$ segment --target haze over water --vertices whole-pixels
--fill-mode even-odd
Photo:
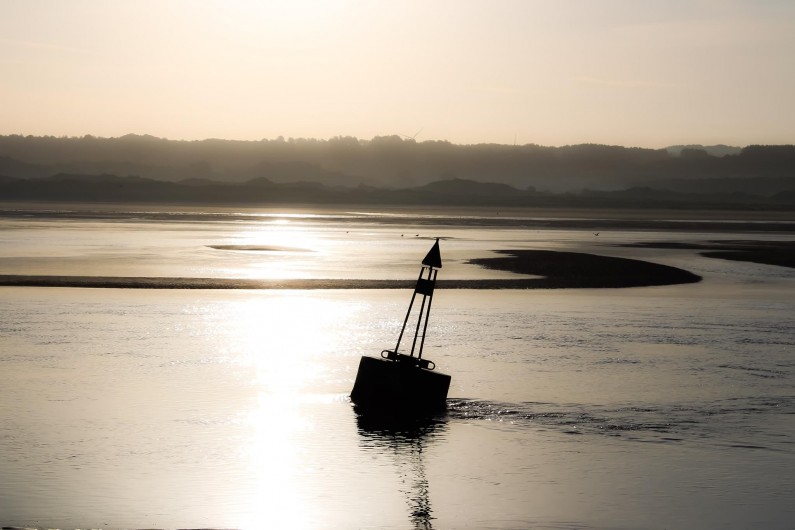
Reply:
[[[0,287],[0,524],[68,528],[282,527],[297,528],[789,528],[795,516],[791,501],[795,480],[795,380],[794,272],[787,268],[706,258],[688,250],[617,247],[624,242],[791,239],[791,234],[768,235],[746,232],[608,231],[539,229],[486,216],[395,215],[345,211],[198,211],[177,215],[151,210],[112,214],[67,207],[23,219],[18,212],[0,218],[0,274],[196,277],[413,279],[433,238],[442,237],[443,279],[509,278],[517,275],[478,268],[464,262],[499,249],[540,248],[637,258],[680,267],[704,277],[700,284],[624,289],[502,290],[437,290],[424,353],[452,378],[448,413],[410,430],[396,431],[361,421],[347,399],[360,357],[394,346],[410,296],[410,290],[150,290]]]

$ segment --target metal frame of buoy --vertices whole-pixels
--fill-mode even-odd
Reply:
[[[434,245],[422,261],[419,276],[394,350],[382,350],[381,356],[386,359],[403,362],[409,362],[426,369],[434,370],[436,364],[431,361],[422,359],[423,350],[438,272],[442,268],[442,264],[439,245],[439,238],[436,238]],[[409,355],[399,353],[400,344],[403,338],[416,298],[418,294],[422,296],[422,300],[416,325],[410,353]],[[420,343],[417,351],[417,341],[419,337]],[[422,333],[420,337],[420,327],[422,327]]]

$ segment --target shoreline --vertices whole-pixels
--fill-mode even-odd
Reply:
[[[43,276],[28,275],[0,275],[0,287],[39,287],[94,288],[206,290],[382,290],[413,289],[417,281],[411,280],[320,279],[282,279],[278,280],[218,278],[142,277]],[[436,289],[465,290],[519,290],[542,289],[587,288],[622,288],[673,285],[680,283],[693,283],[700,281],[700,277],[691,281],[683,282],[660,282],[616,284],[592,284],[588,281],[569,284],[559,280],[544,278],[512,279],[480,279],[438,280]]]
[[[482,267],[516,273],[534,277],[511,279],[486,279],[438,280],[437,289],[497,290],[505,289],[614,288],[643,287],[699,282],[701,277],[681,269],[645,261],[580,253],[536,250],[498,251],[499,257],[474,259],[468,262]],[[0,286],[154,289],[247,289],[264,290],[283,289],[306,290],[331,289],[413,289],[416,280],[340,279],[247,279],[225,278],[147,277],[9,275],[0,275]]]
[[[338,218],[348,223],[369,223],[375,215],[384,224],[472,226],[530,229],[564,229],[590,231],[609,231],[638,230],[690,232],[734,232],[795,234],[795,218],[791,212],[755,210],[702,210],[622,208],[618,209],[575,207],[498,207],[476,206],[469,208],[454,206],[415,206],[385,205],[370,206],[355,204],[326,205],[294,204],[253,206],[247,205],[174,205],[154,203],[85,203],[37,201],[16,202],[0,201],[0,219],[13,220],[77,219],[86,221],[107,220],[138,222],[182,221],[187,222],[212,220],[237,221],[261,220],[263,216],[274,217],[300,215],[318,216],[331,219]]]
[[[536,281],[540,288],[613,288],[640,287],[696,283],[702,280],[700,276],[679,268],[636,259],[612,257],[585,253],[542,250],[499,250],[499,257],[473,259],[468,262],[485,268],[544,277]]]
[[[714,240],[701,243],[677,242],[654,242],[625,244],[620,246],[631,248],[673,249],[690,250],[697,250],[700,255],[706,257],[733,261],[737,261],[791,268],[795,268],[795,241],[764,241],[742,240]]]

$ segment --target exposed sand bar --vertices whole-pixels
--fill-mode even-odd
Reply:
[[[527,280],[532,286],[524,288],[610,288],[635,287],[694,283],[700,281],[701,277],[679,268],[641,260],[605,256],[583,253],[539,250],[500,250],[501,257],[473,259],[468,262],[488,268],[543,277],[539,279]]]
[[[276,280],[254,279],[204,278],[156,277],[120,277],[0,275],[0,286],[57,287],[149,289],[254,289],[259,290],[274,289],[297,290],[348,289],[412,289],[416,280],[319,279],[282,279]],[[437,289],[461,289],[484,290],[509,289],[531,289],[581,287],[589,287],[589,285],[565,285],[558,281],[551,281],[547,278],[539,279],[482,279],[460,280],[437,280]],[[590,287],[630,287],[642,285],[635,283],[631,285],[594,285]],[[652,282],[645,285],[660,285],[672,283],[656,283]]]
[[[306,290],[329,289],[412,289],[416,280],[323,279],[280,279],[276,280],[260,279],[159,277],[123,277],[0,275],[0,286],[71,287],[98,288],[169,289],[289,289]],[[545,279],[475,279],[471,280],[439,280],[436,288],[457,289],[520,289],[543,288]]]
[[[761,264],[774,265],[784,267],[795,268],[795,241],[787,241],[719,240],[699,243],[675,242],[655,242],[624,244],[625,247],[682,249],[693,250],[702,250],[702,256],[735,261],[743,261]]]
[[[408,288],[413,286],[413,282],[404,280],[321,279],[253,279],[219,278],[167,277],[120,277],[98,276],[45,276],[23,275],[0,275],[0,285],[5,286],[77,287],[96,288],[174,289],[389,289]]]
[[[530,250],[500,251],[501,257],[477,259],[469,262],[489,268],[542,277],[507,279],[439,280],[436,287],[444,289],[509,289],[574,288],[611,288],[677,284],[699,282],[701,277],[681,269],[644,261],[579,253]],[[0,286],[78,287],[91,288],[184,289],[296,289],[300,290],[323,289],[412,289],[416,280],[326,279],[245,279],[223,278],[147,277],[67,276],[0,275]]]
[[[415,285],[415,280],[323,279],[280,279],[276,280],[258,279],[202,278],[166,277],[123,277],[0,275],[0,286],[65,287],[100,288],[156,289],[278,289],[303,290],[338,289],[412,289]],[[546,279],[475,279],[471,280],[437,280],[437,288],[452,289],[521,289],[544,288]]]

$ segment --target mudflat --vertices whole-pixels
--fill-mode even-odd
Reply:
[[[650,242],[626,244],[621,246],[640,248],[663,248],[693,250],[700,250],[699,254],[706,257],[716,258],[735,261],[740,261],[795,268],[795,241],[726,240],[714,240],[700,243],[674,242]]]
[[[468,263],[487,268],[535,276],[533,278],[440,280],[437,284],[438,288],[457,289],[535,289],[566,288],[615,288],[693,283],[702,280],[699,276],[678,268],[640,260],[611,257],[583,253],[537,250],[503,250],[498,257],[471,259]],[[405,289],[414,287],[413,280],[327,279],[247,279],[225,278],[77,276],[9,275],[0,275],[0,285],[9,286],[164,289]]]
[[[670,266],[634,259],[612,257],[583,253],[540,250],[504,250],[498,252],[501,257],[472,259],[470,263],[493,269],[523,274],[542,276],[542,278],[524,280],[528,284],[526,288],[611,288],[666,285],[700,282],[701,277],[685,270]]]

